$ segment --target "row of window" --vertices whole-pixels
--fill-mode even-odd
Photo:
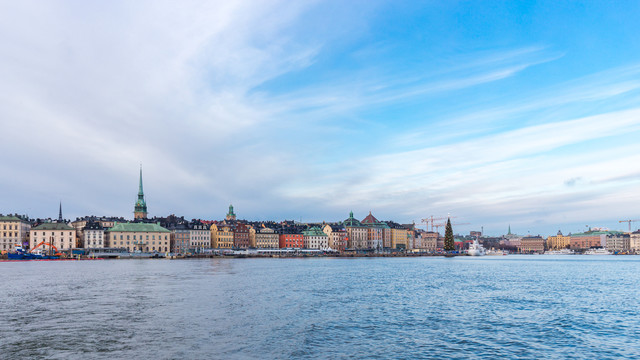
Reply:
[[[38,235],[38,233],[37,231],[33,231],[33,235],[36,236]],[[42,236],[46,236],[46,232],[44,231],[42,231]],[[51,234],[51,236],[55,236],[55,232],[52,231]],[[64,232],[60,232],[60,235],[63,236],[64,236]],[[72,236],[72,232],[70,230],[69,235],[70,236]]]
[[[155,240],[157,236],[153,235],[152,235],[152,240]],[[158,240],[162,240],[162,236],[160,234],[158,237]],[[168,236],[166,234],[164,237],[164,240],[168,240]],[[126,239],[129,240],[130,240],[130,235],[126,235]],[[133,240],[137,240],[136,235],[133,235]],[[139,240],[143,240],[143,238],[141,234],[139,237]],[[120,235],[120,240],[124,240],[123,237],[123,235]],[[146,240],[149,240],[149,235],[146,235]]]

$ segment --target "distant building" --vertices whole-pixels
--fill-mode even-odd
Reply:
[[[370,249],[376,249],[378,250],[384,248],[383,242],[384,230],[390,227],[385,223],[380,221],[372,215],[371,210],[367,216],[360,222],[363,226],[367,227],[367,240],[366,247]]]
[[[142,178],[142,167],[140,167],[139,187],[138,198],[135,204],[134,209],[134,219],[147,219],[147,207],[146,202],[144,198]]]
[[[606,236],[606,249],[613,252],[617,253],[626,252],[630,251],[630,234],[626,233],[621,233],[617,234],[610,234]]]
[[[545,249],[545,239],[540,236],[527,236],[522,238],[520,244],[519,251],[523,253],[543,253]]]
[[[9,215],[5,216],[0,215],[0,251],[12,251],[17,246],[28,245],[29,233],[32,225],[26,220],[22,219],[21,217]]]
[[[90,249],[93,248],[106,248],[105,233],[105,228],[101,226],[99,222],[93,221],[85,224],[82,229],[82,240],[84,248]]]
[[[124,248],[131,252],[141,251],[142,252],[170,252],[171,231],[155,223],[128,223],[117,223],[111,228],[106,231],[106,235],[108,247],[115,248]]]
[[[560,230],[559,230],[556,236],[549,236],[547,239],[547,248],[551,250],[555,250],[566,249],[570,247],[570,243],[571,237],[569,236],[564,236]]]
[[[640,230],[639,230],[632,232],[630,235],[630,245],[629,250],[634,253],[636,254],[640,254]]]
[[[439,236],[438,233],[434,232],[424,232],[424,231],[419,233],[419,236],[421,240],[420,242],[420,246],[419,248],[423,250],[434,252],[437,250],[437,245]]]
[[[304,239],[303,234],[294,228],[284,228],[279,230],[279,248],[304,248]]]
[[[200,221],[196,220],[189,223],[189,248],[196,252],[200,252],[206,248],[211,248],[211,239],[209,227],[205,224]]]
[[[30,231],[30,249],[34,250],[41,247],[47,250],[51,247],[55,247],[59,251],[72,249],[76,247],[76,230],[64,222],[53,222],[51,223],[45,223],[32,228]]]
[[[188,223],[183,222],[179,223],[174,223],[167,229],[171,231],[170,244],[171,252],[181,254],[185,254],[189,252],[191,240],[190,238],[191,232]]]
[[[234,231],[232,226],[227,224],[219,224],[213,223],[210,228],[211,240],[211,244],[212,248],[229,249],[233,247],[234,241]]]
[[[328,246],[333,250],[340,251],[340,252],[344,251],[347,245],[347,234],[346,230],[342,225],[338,224],[325,224],[321,230],[328,236]]]
[[[313,249],[326,249],[329,247],[328,240],[328,236],[318,227],[315,226],[303,231],[303,240],[304,248]]]
[[[229,210],[226,216],[226,220],[236,220],[236,214],[234,213],[234,209],[232,204],[229,205]]]
[[[360,221],[354,218],[352,210],[349,216],[350,217],[344,220],[343,225],[345,227],[347,234],[347,247],[354,249],[368,249],[367,239],[368,241],[368,228],[362,225]]]
[[[238,222],[233,228],[233,243],[235,248],[245,249],[249,247],[249,228],[246,224]]]
[[[256,244],[255,246],[258,248],[269,249],[275,249],[279,248],[279,235],[274,229],[267,227],[263,224],[255,230]]]
[[[603,231],[586,231],[588,232],[572,234],[570,237],[570,249],[580,251],[592,248],[596,248],[605,247],[606,243],[606,236],[612,234],[618,233],[619,232]]]
[[[390,245],[391,249],[408,249],[410,245],[408,244],[410,236],[406,228],[399,224],[392,221],[388,221],[386,222],[390,229],[390,239],[391,241]]]

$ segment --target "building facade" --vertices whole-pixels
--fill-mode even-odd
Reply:
[[[526,236],[521,239],[520,243],[520,247],[518,248],[521,253],[544,253],[545,247],[545,239],[540,236]]]
[[[347,234],[346,230],[342,225],[334,224],[325,224],[322,229],[324,233],[328,235],[328,245],[330,249],[340,252],[344,251],[347,246]]]
[[[234,242],[234,232],[232,226],[225,224],[217,224],[213,223],[210,228],[211,244],[212,248],[227,249],[232,249]]]
[[[171,231],[155,223],[121,223],[117,222],[114,226],[106,231],[106,235],[108,247],[115,248],[122,248],[126,249],[130,252],[167,252],[171,251],[170,247],[171,243]]]
[[[105,228],[102,227],[99,222],[95,221],[91,222],[87,222],[82,228],[82,239],[83,247],[89,249],[104,248],[106,247],[105,234]]]
[[[351,210],[349,217],[343,221],[343,225],[347,233],[347,247],[351,249],[369,249],[367,240],[368,238],[368,228],[362,225],[360,221],[354,218],[353,212]]]
[[[281,229],[279,235],[279,248],[304,248],[304,239],[303,234],[294,229]]]
[[[620,234],[611,234],[606,236],[606,249],[612,252],[617,253],[630,252],[630,234],[626,233],[622,233]]]
[[[318,227],[315,226],[303,231],[303,240],[304,248],[313,249],[319,249],[324,250],[329,247],[328,238],[327,234],[326,234]]]
[[[211,239],[209,227],[205,224],[200,221],[196,220],[189,224],[189,248],[193,251],[197,253],[202,251],[205,249],[211,248]]]
[[[76,247],[76,230],[72,227],[63,222],[53,222],[39,225],[30,229],[30,249],[33,250],[40,249],[47,251],[52,247],[59,251],[68,250]]]
[[[31,224],[27,221],[17,216],[0,216],[0,251],[14,251],[16,246],[29,245],[29,237],[31,228]]]
[[[266,249],[275,249],[279,248],[279,235],[274,229],[267,227],[263,225],[255,230],[256,246],[257,248]]]
[[[571,237],[569,236],[564,236],[560,230],[559,230],[556,236],[549,236],[547,239],[547,248],[551,250],[554,250],[567,249],[570,247],[570,243]]]

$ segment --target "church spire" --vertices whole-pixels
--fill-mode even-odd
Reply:
[[[140,165],[139,185],[139,189],[138,196],[144,196],[143,190],[142,173],[142,165]]]
[[[142,178],[142,165],[140,165],[139,186],[138,198],[135,204],[134,211],[134,219],[147,219],[147,208],[146,203],[144,199],[143,185]]]
[[[58,221],[61,222],[63,221],[62,210],[61,202],[60,201],[59,208],[59,214]]]
[[[509,223],[508,231],[508,235],[511,235],[511,230],[510,225]]]

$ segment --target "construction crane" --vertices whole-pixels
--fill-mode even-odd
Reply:
[[[640,221],[640,220],[636,219],[637,220],[620,220],[619,223],[627,222],[629,227],[629,232],[631,232],[631,224],[632,222],[636,222]]]
[[[446,223],[441,223],[440,224],[436,224],[432,225],[435,226],[437,234],[438,232],[439,234],[439,228],[442,227],[446,226]],[[468,225],[471,223],[452,223],[451,225],[453,226],[464,225]]]
[[[434,223],[436,221],[446,220],[449,218],[445,217],[434,217],[432,214],[430,217],[423,219],[421,221],[427,225],[427,232],[429,229],[429,222],[431,225],[431,230],[432,232],[435,226]],[[455,216],[453,217],[448,217],[451,218],[455,218]]]

